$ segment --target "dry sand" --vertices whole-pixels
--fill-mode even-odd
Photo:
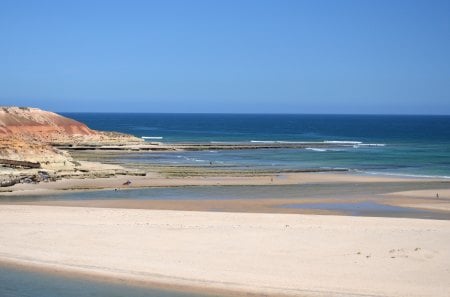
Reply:
[[[384,196],[389,196],[392,204],[405,207],[411,207],[424,209],[433,210],[445,211],[450,212],[450,188],[439,188],[437,189],[416,190],[388,193]]]
[[[80,272],[130,281],[199,287],[205,289],[248,292],[259,294],[305,296],[450,296],[450,221],[309,215],[195,212],[46,206],[28,206],[0,205],[0,260],[18,264],[22,264],[71,272]]]
[[[394,196],[404,197],[427,198],[432,198],[438,200],[447,201],[445,200],[450,200],[450,189],[446,188],[441,188],[437,189],[416,190],[412,191],[405,191],[389,193],[389,195]]]

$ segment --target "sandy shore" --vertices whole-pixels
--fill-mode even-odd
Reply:
[[[71,272],[83,273],[151,284],[156,283],[201,288],[205,290],[220,290],[272,295],[315,296],[449,296],[450,288],[450,221],[358,217],[276,214],[222,213],[69,207],[0,205],[0,261]]]
[[[379,204],[419,209],[434,213],[411,215],[403,215],[404,217],[450,219],[450,181],[446,179],[429,179],[405,178],[385,176],[368,176],[345,173],[291,173],[279,175],[238,177],[234,176],[208,177],[167,178],[155,173],[144,176],[124,176],[107,178],[87,179],[65,179],[54,182],[34,184],[19,184],[5,189],[12,191],[0,193],[0,204],[19,204],[120,208],[172,210],[211,211],[269,213],[330,214],[346,214],[339,211],[299,208],[287,208],[283,205],[295,204],[322,203],[363,203],[370,201]],[[239,196],[239,191],[233,193],[235,199],[199,199],[182,195],[177,199],[159,199],[150,195],[151,199],[119,199],[121,190],[154,187],[213,186],[289,186],[297,186],[294,197],[288,197],[283,196],[284,187],[279,187],[271,191],[271,196],[260,197],[254,193],[255,197],[247,198]],[[46,195],[57,194],[87,190],[111,190],[111,194],[107,198],[82,200],[77,199],[51,200],[45,201]],[[25,199],[30,195],[38,195],[43,198],[36,201]],[[371,213],[376,216],[393,216],[388,214],[378,213]],[[122,185],[128,180],[132,180],[132,184],[127,186]],[[113,189],[119,189],[118,193],[114,193]],[[441,193],[438,199],[436,193]],[[247,192],[252,191],[249,187]]]
[[[441,188],[422,190],[405,191],[389,193],[385,195],[390,197],[393,204],[400,206],[407,207],[414,207],[424,209],[432,210],[445,211],[450,212],[450,189],[441,187]]]
[[[230,185],[282,185],[305,184],[346,183],[365,183],[398,182],[412,183],[423,182],[442,182],[444,186],[450,187],[450,179],[425,179],[384,176],[369,176],[344,173],[295,173],[275,174],[264,176],[235,176],[203,177],[167,178],[157,173],[150,173],[146,176],[119,176],[107,178],[87,178],[83,179],[73,178],[64,179],[53,182],[34,184],[17,184],[11,187],[3,188],[0,191],[0,195],[33,195],[57,193],[61,191],[76,190],[141,188],[146,187],[199,186]],[[131,185],[122,185],[128,180],[132,181]]]

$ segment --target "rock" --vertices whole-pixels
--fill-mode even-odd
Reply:
[[[0,166],[14,167],[19,177],[2,181],[1,186],[11,186],[18,182],[27,183],[34,183],[44,181],[52,181],[66,177],[77,178],[82,178],[86,176],[97,177],[109,177],[118,174],[125,174],[129,171],[119,166],[114,166],[97,163],[76,162],[68,152],[59,148],[80,146],[87,147],[112,146],[120,147],[141,144],[145,141],[141,139],[124,133],[96,131],[77,121],[54,113],[36,108],[20,107],[0,107],[0,162]]]
[[[117,145],[143,143],[143,140],[130,135],[120,133],[96,131],[77,121],[54,113],[36,108],[20,107],[0,107],[0,159],[14,160],[18,161],[37,162],[41,164],[43,168],[49,168],[62,167],[72,170],[77,165],[68,153],[59,149],[58,146],[65,145],[75,146],[78,145]]]

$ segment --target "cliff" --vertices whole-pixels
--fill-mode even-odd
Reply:
[[[133,136],[119,133],[98,131],[91,129],[84,124],[75,120],[47,111],[36,108],[18,107],[0,107],[0,159],[5,159],[36,162],[47,164],[54,163],[65,163],[73,161],[69,154],[56,148],[55,146],[62,145],[86,145],[93,144],[100,145],[109,144],[120,145],[138,143],[142,143],[142,140]]]
[[[44,137],[48,135],[58,134],[73,135],[93,135],[97,134],[96,131],[91,130],[85,125],[77,121],[62,116],[55,113],[35,108],[9,107],[2,107],[0,110],[0,134],[7,135],[17,134],[22,135],[34,135],[37,137]]]

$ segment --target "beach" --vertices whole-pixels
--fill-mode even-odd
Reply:
[[[346,173],[298,173],[244,176],[198,176],[179,178],[174,177],[168,178],[155,173],[144,176],[124,176],[96,179],[65,179],[54,182],[34,184],[17,184],[0,194],[0,204],[14,204],[92,207],[174,210],[274,213],[324,214],[339,215],[354,215],[361,203],[372,203],[366,211],[362,210],[358,215],[369,216],[386,216],[420,218],[450,219],[450,183],[447,179],[429,178],[424,179],[403,177],[358,175]],[[386,211],[385,207],[397,207],[398,211],[392,212]],[[128,181],[132,182],[128,185],[123,185]],[[436,198],[436,193],[440,193],[440,197]],[[309,205],[318,205],[315,209]],[[344,206],[350,207],[346,212]]]
[[[189,166],[186,176],[167,175],[164,169],[146,166],[146,176],[118,175],[104,178],[74,177],[49,182],[21,183],[3,189],[0,195],[0,265],[45,274],[63,275],[69,279],[95,280],[102,284],[113,283],[137,288],[160,289],[200,296],[206,295],[223,296],[421,296],[448,296],[450,271],[450,184],[449,179],[360,174],[345,172],[313,172],[233,171]],[[183,173],[184,167],[169,170]]]
[[[450,259],[450,221],[313,215],[170,211],[77,207],[0,205],[0,223],[5,227],[0,234],[0,259],[4,262],[69,273],[79,273],[145,285],[171,286],[224,294],[253,293],[257,295],[285,296],[448,296],[448,286]]]
[[[125,176],[101,179],[71,179],[35,185],[20,184],[13,187],[12,193],[3,193],[0,199],[0,264],[45,273],[61,273],[72,278],[86,278],[138,287],[158,288],[195,294],[211,294],[221,296],[448,296],[450,271],[450,200],[449,183],[444,179],[417,179],[381,176],[366,176],[343,173],[293,173],[284,176],[222,177],[165,178],[156,176],[138,177]],[[353,211],[368,200],[382,207],[367,213]],[[390,213],[385,207],[395,207],[403,211]],[[321,204],[338,206],[334,209],[322,209]],[[127,179],[132,179],[132,185],[122,185]],[[346,212],[342,205],[351,207],[352,213]],[[172,191],[174,196],[157,196]],[[286,205],[295,205],[301,207],[282,207]],[[319,205],[316,209],[307,205]]]
[[[81,123],[76,123],[75,128],[90,134],[70,142],[71,121],[43,112],[58,123],[68,123],[41,140],[43,147],[38,158],[19,163],[6,159],[1,169],[3,177],[0,200],[0,296],[9,284],[15,284],[9,290],[18,296],[25,292],[19,289],[22,277],[31,283],[31,297],[34,288],[45,288],[39,297],[46,297],[54,288],[51,283],[59,283],[61,293],[83,284],[85,295],[100,287],[102,291],[99,296],[111,296],[109,283],[123,293],[134,289],[132,296],[147,296],[156,289],[170,290],[154,296],[201,296],[387,296],[448,296],[450,257],[450,181],[446,163],[448,152],[443,132],[433,136],[430,142],[413,138],[400,127],[389,137],[375,135],[368,138],[353,131],[356,118],[328,119],[332,122],[324,128],[323,135],[300,141],[293,135],[287,141],[269,140],[286,138],[284,131],[292,131],[291,120],[296,120],[298,129],[322,118],[295,116],[289,117],[241,116],[230,119],[254,121],[250,135],[240,123],[233,131],[226,129],[225,142],[213,141],[215,120],[201,127],[205,136],[197,135],[197,115],[182,123],[186,133],[177,134],[181,123],[165,123],[171,127],[163,131],[178,141],[173,143],[147,143],[133,135],[142,137],[148,123],[140,123],[145,117],[123,115],[120,122],[111,115],[81,115],[89,120],[112,121],[102,129],[125,124],[134,135],[111,134],[87,128]],[[349,123],[350,134],[361,135],[357,140],[337,136],[328,141],[328,134],[340,123]],[[259,129],[266,120],[273,120],[285,128],[274,131],[268,141]],[[374,118],[369,131],[384,123],[384,118]],[[56,162],[48,161],[50,150],[59,156]],[[16,153],[4,144],[10,157]],[[43,128],[52,130],[56,126],[44,124]],[[33,136],[35,126],[31,125],[27,128]],[[23,157],[36,155],[24,150]],[[157,117],[168,120],[174,117],[165,115]],[[178,142],[188,136],[189,143]]]
[[[450,297],[450,20],[450,1],[87,1],[0,1],[0,66],[0,297]]]
[[[238,185],[256,186],[261,185],[281,185],[304,184],[322,184],[339,183],[354,184],[360,183],[401,182],[412,185],[422,182],[438,182],[442,183],[443,187],[450,185],[450,179],[436,177],[432,178],[414,178],[398,176],[374,175],[367,175],[347,173],[329,173],[325,172],[313,173],[271,173],[267,174],[256,171],[252,175],[242,176],[226,172],[219,176],[211,176],[207,175],[179,177],[168,177],[156,171],[149,172],[144,176],[129,176],[125,175],[106,178],[91,178],[87,177],[75,178],[66,178],[53,182],[34,184],[17,184],[13,186],[5,188],[0,191],[0,195],[32,195],[38,193],[48,194],[60,191],[75,190],[112,189],[128,189],[133,188],[156,187],[197,186]],[[128,185],[123,185],[127,181],[133,182]],[[435,193],[430,192],[431,196],[435,197]]]

